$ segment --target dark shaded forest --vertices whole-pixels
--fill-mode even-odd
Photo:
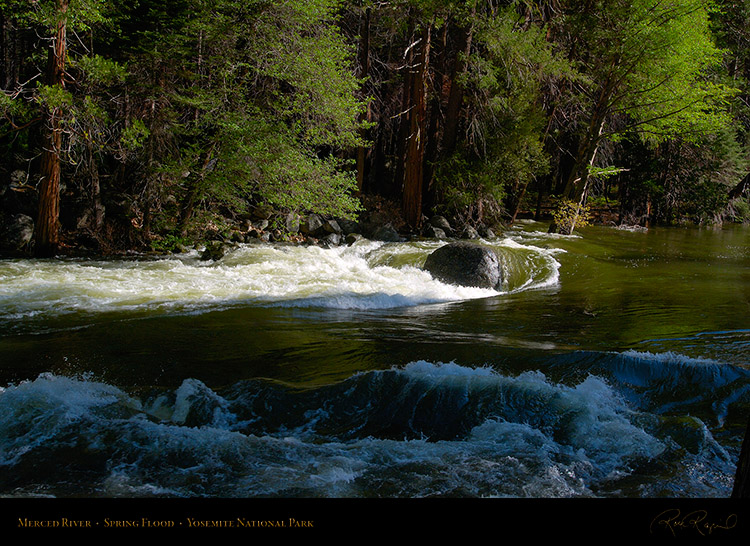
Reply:
[[[429,1],[263,0],[0,0],[0,227],[3,251],[47,256],[84,250],[103,254],[135,250],[169,251],[212,237],[269,229],[279,239],[294,239],[300,220],[311,214],[342,221],[377,216],[405,236],[423,236],[431,218],[439,214],[460,228],[483,229],[510,225],[520,217],[553,218],[553,228],[566,234],[590,221],[641,226],[750,222],[747,173],[750,168],[750,7],[742,0]]]

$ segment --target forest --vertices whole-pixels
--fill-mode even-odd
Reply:
[[[520,217],[553,218],[553,228],[565,234],[590,221],[638,226],[750,222],[750,103],[750,5],[742,0],[396,0],[392,1],[316,0],[0,0],[0,227],[3,251],[48,256],[84,250],[105,254],[136,250],[168,251],[214,236],[249,231],[258,219],[280,239],[290,239],[306,214],[352,222],[377,212],[404,236],[422,236],[430,218],[439,214],[456,226],[484,229],[510,225]]]

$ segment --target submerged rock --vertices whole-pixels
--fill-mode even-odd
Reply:
[[[211,260],[215,261],[219,260],[224,257],[225,254],[230,247],[224,243],[220,241],[210,241],[206,243],[206,246],[201,255],[201,260],[205,261],[209,261]]]
[[[346,235],[345,240],[346,244],[350,246],[363,239],[363,236],[357,233],[350,233]]]
[[[489,248],[476,244],[465,242],[458,242],[449,244],[439,248],[429,255],[423,267],[435,278],[445,283],[484,288],[499,289],[502,284],[502,274],[500,262],[496,253]]]
[[[336,246],[340,245],[342,240],[341,236],[337,233],[330,233],[323,237],[320,241],[323,245],[329,247]]]

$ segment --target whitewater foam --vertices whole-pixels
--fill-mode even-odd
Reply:
[[[494,297],[506,292],[445,284],[434,279],[421,267],[428,254],[444,242],[426,242],[391,244],[363,240],[351,246],[328,249],[298,246],[242,245],[217,262],[202,262],[196,253],[146,260],[101,261],[71,260],[48,261],[10,260],[0,262],[0,320],[12,321],[79,313],[93,313],[117,311],[184,312],[239,305],[302,307],[324,307],[342,309],[384,309]],[[558,263],[551,252],[505,239],[492,245],[505,258],[507,292],[552,286],[558,282]]]
[[[510,377],[488,368],[418,361],[399,368],[358,374],[341,383],[304,392],[267,385],[260,390],[243,382],[221,393],[192,378],[150,400],[141,400],[102,382],[45,375],[35,380],[8,387],[0,394],[0,409],[7,418],[0,427],[0,462],[11,475],[54,464],[56,453],[76,449],[90,458],[99,457],[91,487],[112,495],[227,496],[357,496],[366,490],[370,496],[595,496],[605,487],[631,475],[642,462],[683,456],[686,465],[703,468],[721,478],[730,455],[720,449],[703,423],[693,417],[693,437],[685,436],[687,454],[668,437],[654,435],[663,428],[681,430],[686,427],[634,411],[606,381],[593,375],[573,386],[553,383],[537,370]],[[455,419],[466,421],[466,432],[430,437]],[[381,425],[392,431],[404,431],[384,435],[376,433]],[[33,492],[34,475],[28,475],[28,492]],[[658,423],[644,430],[643,422]],[[431,416],[440,429],[431,429]]]

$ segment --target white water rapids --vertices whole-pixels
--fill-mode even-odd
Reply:
[[[429,254],[445,242],[391,243],[361,241],[352,246],[327,249],[311,246],[241,245],[218,261],[201,261],[198,251],[155,259],[125,260],[9,260],[0,262],[0,319],[17,320],[43,313],[47,316],[78,312],[153,310],[189,311],[237,305],[270,305],[351,309],[381,309],[491,297],[499,294],[494,290],[448,285],[435,280],[420,268]],[[559,263],[554,258],[555,251],[522,244],[507,238],[485,243],[499,254],[505,270],[504,292],[547,287],[557,284]]]

